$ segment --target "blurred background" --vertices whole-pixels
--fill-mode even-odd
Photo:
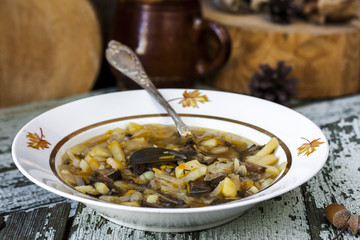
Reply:
[[[291,99],[318,99],[339,97],[360,92],[360,43],[359,0],[149,0],[26,0],[0,0],[0,108],[51,99],[57,99],[109,87],[118,90],[124,90],[138,88],[110,68],[104,57],[104,53],[109,39],[118,39],[134,49],[142,61],[145,69],[158,87],[200,88],[204,87],[252,95],[287,105]]]

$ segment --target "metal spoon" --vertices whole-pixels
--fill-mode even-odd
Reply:
[[[157,89],[144,70],[136,54],[128,47],[116,41],[110,41],[106,50],[106,58],[111,65],[134,81],[150,93],[158,102],[167,111],[174,121],[180,136],[185,137],[191,135],[191,132],[186,125],[175,111],[163,97]],[[132,154],[129,159],[131,164],[137,164],[152,163],[164,161],[164,157],[167,161],[171,160],[186,159],[186,156],[179,152],[161,148],[145,148],[137,151]]]
[[[167,111],[174,121],[176,125],[178,131],[181,136],[184,137],[191,135],[191,132],[186,124],[182,120],[179,116],[175,111],[163,97],[157,89],[144,70],[140,61],[134,52],[128,47],[116,41],[112,40],[108,43],[108,47],[106,50],[106,57],[109,63],[115,68],[131,79],[145,89],[148,93],[154,97],[163,108]]]

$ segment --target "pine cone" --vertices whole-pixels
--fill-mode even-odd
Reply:
[[[269,0],[269,5],[270,15],[273,22],[284,24],[288,24],[291,23],[294,13],[295,12],[293,6],[293,0]]]
[[[286,66],[284,61],[279,61],[276,68],[272,69],[268,64],[263,64],[259,66],[261,71],[256,73],[252,76],[251,81],[249,87],[251,95],[278,103],[286,106],[290,106],[290,100],[298,94],[298,92],[295,86],[299,80],[295,78],[287,78],[287,75],[291,72],[292,68],[290,66]]]

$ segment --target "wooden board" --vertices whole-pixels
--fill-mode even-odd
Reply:
[[[35,210],[28,212],[23,211],[14,213],[9,216],[6,222],[5,228],[1,232],[1,239],[47,239],[62,240],[64,236],[68,218],[70,210],[70,203],[61,203],[51,208],[45,207],[39,208]]]
[[[98,21],[94,10],[88,0],[26,0],[1,0],[0,6],[0,107],[8,106],[47,99],[52,99],[81,93],[90,90],[96,78],[101,58],[101,35]]]
[[[232,39],[232,51],[229,61],[218,73],[207,79],[210,84],[221,89],[249,94],[248,87],[251,77],[259,68],[259,64],[268,64],[274,67],[278,61],[284,61],[293,68],[291,75],[301,80],[297,86],[299,93],[298,98],[317,98],[341,96],[358,92],[360,88],[360,21],[355,21],[341,25],[322,26],[301,22],[295,22],[289,25],[273,24],[267,15],[233,15],[218,11],[210,4],[210,0],[203,0],[203,13],[206,18],[224,25],[227,29]]]
[[[205,240],[210,239],[296,239],[332,239],[339,231],[334,228],[324,219],[323,212],[324,206],[333,201],[343,204],[354,213],[360,213],[358,202],[360,191],[358,187],[359,171],[359,162],[356,157],[360,155],[360,134],[359,130],[360,122],[360,94],[349,97],[340,98],[329,101],[318,101],[314,104],[303,105],[294,109],[308,117],[321,127],[330,142],[330,156],[324,168],[313,178],[305,184],[283,195],[257,205],[238,218],[228,224],[207,230],[184,233],[156,233],[131,229],[119,226],[104,219],[94,211],[80,204],[75,215],[71,213],[62,239],[154,239],[184,240],[189,239]],[[2,182],[0,186],[0,216],[4,216],[8,227],[11,226],[12,220],[19,216],[21,211],[26,210],[24,229],[17,229],[22,232],[30,232],[35,235],[37,239],[56,239],[61,236],[60,229],[64,229],[64,225],[60,225],[60,220],[64,220],[68,211],[68,204],[57,204],[68,200],[74,210],[78,203],[63,198],[45,190],[27,180],[16,168],[11,158],[11,144],[15,135],[23,125],[35,116],[54,107],[83,97],[100,94],[106,92],[102,90],[80,96],[0,109],[0,178]],[[0,231],[0,239],[25,239],[20,236],[14,238],[5,228]],[[340,239],[359,239],[359,235],[354,237],[347,230]],[[59,220],[56,232],[51,227],[59,216]],[[48,210],[38,207],[50,207],[55,207]],[[30,226],[36,231],[30,231]],[[42,221],[42,225],[35,222]],[[36,221],[31,222],[35,217]]]

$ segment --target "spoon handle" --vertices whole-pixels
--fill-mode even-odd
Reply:
[[[134,52],[128,47],[116,41],[112,40],[108,43],[108,47],[106,50],[106,57],[109,63],[115,68],[134,81],[142,87],[156,99],[160,105],[162,105],[172,118],[176,124],[179,134],[184,137],[191,134],[191,133],[186,124],[182,120],[176,112],[170,105],[163,97],[157,89],[146,73],[140,61]]]

